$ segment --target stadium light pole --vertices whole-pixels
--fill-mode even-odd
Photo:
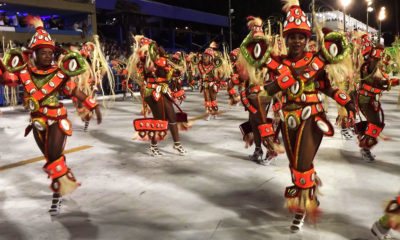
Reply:
[[[346,8],[351,2],[351,0],[341,0],[341,3],[343,7],[343,22],[344,32],[346,32],[346,20],[345,16],[346,16],[345,12]]]
[[[379,22],[379,30],[378,39],[378,43],[380,43],[382,33],[381,28],[381,23],[386,17],[386,9],[385,7],[381,7],[379,14],[379,18],[378,16]]]
[[[367,18],[366,23],[367,27],[366,25],[366,31],[368,35],[369,21],[369,13],[373,11],[374,10],[372,6],[371,6],[372,4],[372,0],[366,0],[367,2]]]
[[[232,14],[234,13],[234,9],[232,9],[231,2],[231,0],[228,0],[228,5],[229,9],[228,13],[229,21],[229,42],[230,52],[232,49]]]
[[[314,29],[314,26],[316,19],[313,19],[316,17],[315,8],[315,0],[312,0],[312,29]]]

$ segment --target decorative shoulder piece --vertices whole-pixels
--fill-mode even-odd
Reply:
[[[156,61],[158,56],[157,49],[157,44],[155,42],[151,42],[149,45],[148,50],[150,58],[152,61]]]
[[[192,64],[196,65],[199,64],[200,60],[200,56],[197,54],[193,54],[193,55],[190,60]]]
[[[70,76],[74,76],[82,74],[86,69],[86,64],[81,54],[77,52],[70,52],[64,57],[60,63],[60,68],[66,75]]]
[[[271,47],[268,42],[266,38],[262,37],[253,37],[253,33],[255,30],[253,29],[244,40],[241,45],[240,48],[240,54],[242,54],[246,60],[250,65],[252,65],[257,68],[261,66],[266,62],[270,55]]]
[[[4,58],[3,63],[6,71],[10,72],[11,73],[22,70],[26,65],[27,63],[24,59],[22,51],[18,49],[12,49],[8,51],[7,52]]]
[[[216,68],[220,68],[218,67],[222,66],[223,62],[223,59],[219,56],[215,56],[214,61],[214,67]]]
[[[323,39],[321,50],[324,56],[329,62],[330,63],[337,63],[341,61],[347,56],[349,55],[351,49],[349,44],[345,36],[342,34],[338,32],[328,32]]]

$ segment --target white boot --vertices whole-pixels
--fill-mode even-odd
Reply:
[[[56,216],[60,214],[60,211],[62,199],[60,194],[58,193],[53,193],[53,197],[51,206],[49,210],[49,214],[52,216]]]
[[[351,129],[349,128],[342,128],[341,131],[342,139],[346,140],[350,140],[353,139],[353,133]]]
[[[363,147],[360,151],[362,155],[363,160],[367,161],[368,162],[373,162],[375,161],[375,157],[371,152],[369,149],[363,149]]]
[[[186,155],[187,152],[183,147],[180,142],[175,142],[173,148],[173,149],[177,150],[179,155],[183,156]]]
[[[87,132],[88,131],[89,121],[85,121],[84,127],[83,131],[84,129],[84,132]]]
[[[374,223],[371,229],[372,234],[376,237],[377,240],[395,240],[389,234],[390,229],[384,229],[379,223],[379,221],[378,221]]]
[[[249,158],[252,162],[253,161],[259,163],[262,161],[263,153],[262,149],[261,148],[257,148],[257,146],[254,151],[253,155],[250,155]]]
[[[296,233],[300,231],[301,230],[304,223],[304,220],[306,215],[305,213],[297,212],[294,217],[292,221],[292,226],[291,224],[290,229],[292,233]]]
[[[150,154],[155,157],[160,156],[162,155],[159,150],[157,144],[153,145],[154,144],[151,144],[149,150]]]
[[[265,158],[266,159],[261,159],[259,162],[259,164],[266,166],[270,166],[276,159],[276,155],[272,154],[271,155],[268,151]]]

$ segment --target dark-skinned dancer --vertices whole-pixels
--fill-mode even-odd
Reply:
[[[25,131],[25,137],[32,130],[37,144],[46,159],[46,164],[42,167],[52,181],[50,186],[53,191],[53,201],[49,211],[51,215],[56,215],[59,213],[61,204],[61,196],[71,193],[81,185],[76,180],[69,167],[67,167],[65,157],[63,154],[67,136],[71,136],[72,132],[71,124],[67,117],[66,108],[58,101],[58,97],[62,92],[68,95],[73,96],[84,103],[88,108],[95,111],[98,123],[101,123],[102,117],[98,104],[93,98],[89,97],[77,88],[75,83],[69,78],[78,75],[84,72],[86,68],[82,56],[77,52],[68,53],[61,62],[59,66],[53,64],[54,60],[55,45],[50,36],[44,28],[41,19],[38,17],[27,16],[26,20],[28,24],[36,28],[36,32],[29,45],[30,50],[24,51],[17,49],[12,49],[6,53],[4,60],[4,71],[3,78],[11,73],[17,76],[19,81],[24,87],[24,96],[25,106],[31,111],[31,123]]]
[[[281,129],[286,152],[289,162],[293,185],[286,188],[285,193],[289,210],[295,214],[290,228],[292,232],[297,232],[301,229],[306,215],[310,216],[310,220],[315,220],[319,212],[319,202],[316,195],[318,179],[313,164],[314,159],[324,135],[333,136],[333,127],[327,119],[323,108],[321,92],[332,98],[340,105],[345,107],[350,112],[355,112],[355,107],[349,96],[339,89],[332,87],[336,80],[331,78],[334,74],[334,66],[330,63],[339,63],[345,57],[349,55],[349,46],[344,36],[339,33],[325,30],[323,44],[318,53],[306,52],[307,41],[311,38],[311,25],[299,5],[298,1],[285,1],[284,10],[287,14],[287,19],[284,23],[283,35],[288,47],[288,55],[270,56],[270,50],[269,41],[262,37],[253,37],[252,32],[258,29],[253,29],[243,42],[241,46],[240,72],[242,78],[254,78],[254,82],[266,78],[275,79],[265,85],[264,88],[270,101],[275,94],[281,93],[282,108],[278,111],[281,118]],[[263,76],[266,68],[268,72],[268,77]]]
[[[140,62],[142,62],[144,76],[143,93],[144,102],[149,106],[153,114],[153,118],[134,119],[134,127],[138,134],[142,140],[151,140],[151,144],[149,149],[151,156],[160,156],[163,154],[159,151],[158,142],[166,138],[167,130],[170,131],[174,142],[173,149],[180,155],[185,155],[187,152],[183,147],[180,141],[178,122],[177,116],[174,109],[175,93],[170,89],[169,84],[174,71],[179,71],[177,66],[168,60],[166,56],[165,50],[152,40],[148,40],[146,44],[134,44],[134,50],[129,59],[128,68],[129,76],[140,71],[138,68]]]

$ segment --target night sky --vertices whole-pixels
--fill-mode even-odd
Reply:
[[[283,16],[283,13],[281,9],[282,3],[278,0],[232,0],[232,8],[235,9],[235,16],[233,30],[237,35],[241,36],[246,33],[245,24],[245,18],[249,15],[259,16],[264,19],[265,19],[272,15]],[[375,9],[369,16],[369,22],[371,26],[378,28],[378,22],[377,18],[378,12],[381,6],[386,6],[387,14],[387,19],[382,22],[382,31],[387,42],[393,42],[394,36],[400,32],[400,0],[372,0],[374,1],[373,5]],[[227,15],[228,11],[228,0],[200,0],[196,1],[192,0],[155,0],[155,1],[177,6],[199,10],[213,13],[221,15]],[[365,0],[352,0],[351,4],[346,12],[360,21],[366,22],[366,9],[367,5]],[[325,10],[330,8],[337,9],[341,8],[339,0],[315,0],[317,9],[319,7]],[[309,6],[312,0],[300,0],[300,5],[304,11],[309,12]],[[395,21],[397,14],[397,22]]]

